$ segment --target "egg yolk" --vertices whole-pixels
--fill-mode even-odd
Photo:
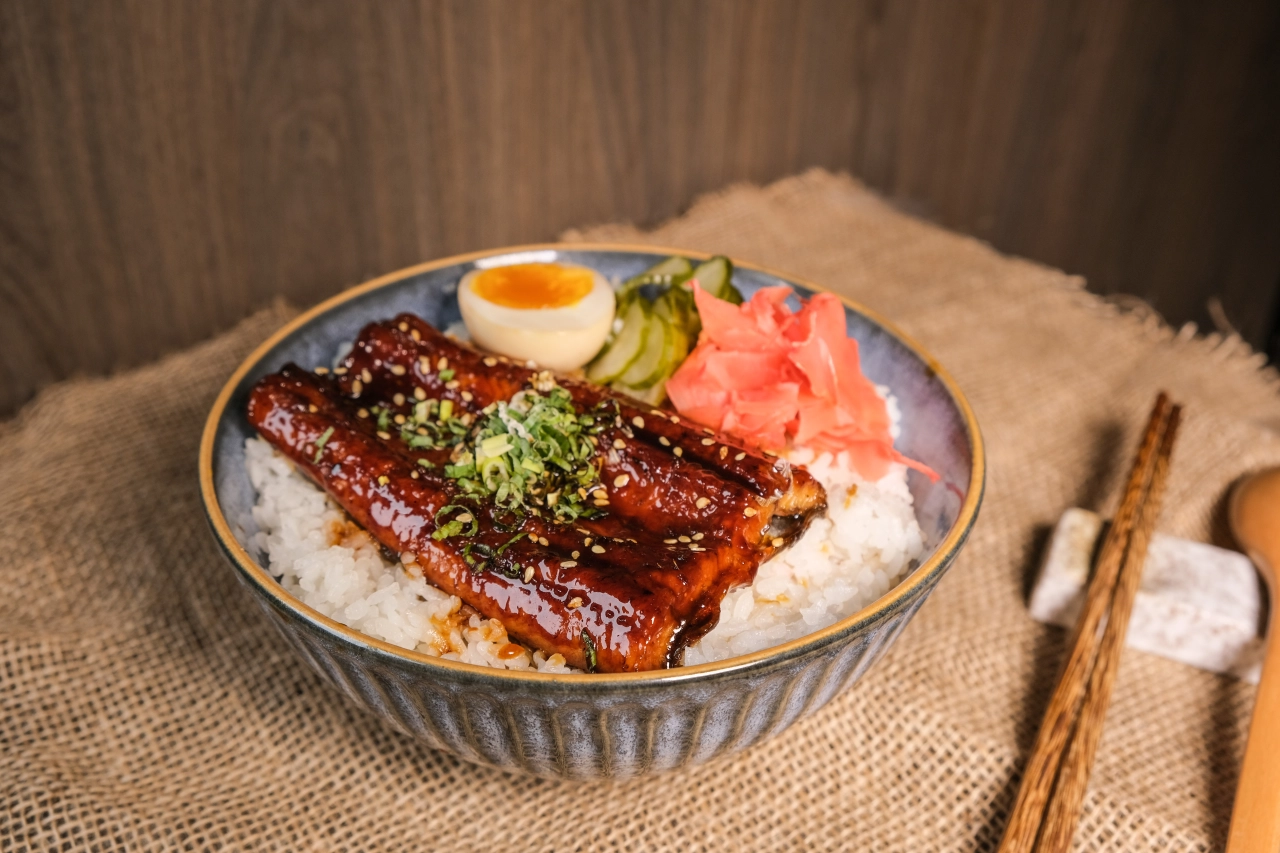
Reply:
[[[544,263],[529,263],[490,268],[477,275],[471,282],[472,291],[484,300],[499,306],[518,309],[545,309],[566,307],[576,304],[591,292],[594,280],[591,270]]]

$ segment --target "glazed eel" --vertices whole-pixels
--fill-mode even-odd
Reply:
[[[391,322],[367,326],[334,377],[317,375],[292,365],[261,380],[250,394],[248,415],[258,432],[329,493],[360,524],[407,565],[487,617],[500,619],[511,635],[549,654],[560,652],[573,667],[602,671],[637,671],[679,665],[684,648],[714,626],[725,591],[753,580],[758,564],[799,535],[826,498],[808,473],[685,423],[674,415],[620,400],[592,385],[545,374],[462,347],[414,316],[402,315]],[[450,451],[410,449],[396,433],[380,432],[368,412],[375,403],[392,411],[408,411],[418,398],[452,400],[458,411],[479,415],[487,405],[553,380],[570,392],[577,410],[596,412],[602,429],[597,435],[597,461],[608,500],[598,517],[566,523],[530,513],[513,528],[510,515],[490,504],[468,507],[476,520],[474,535],[435,539],[438,512],[461,498],[457,484],[442,473]],[[492,555],[478,572],[466,549],[478,547]]]

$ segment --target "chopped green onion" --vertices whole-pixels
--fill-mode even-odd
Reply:
[[[497,549],[496,554],[500,555],[518,540],[525,536],[525,533],[519,532],[504,544]]]
[[[455,375],[455,371],[452,369],[444,369],[439,371],[439,378],[443,381],[447,382],[452,380]]]
[[[334,427],[330,426],[325,430],[317,440],[315,444],[316,450],[313,462],[317,464],[321,461],[323,448],[334,432]]]
[[[587,667],[589,673],[595,672],[598,664],[597,651],[595,644],[585,628],[581,632],[581,638],[584,644]]]

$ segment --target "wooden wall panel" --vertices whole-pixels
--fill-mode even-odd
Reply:
[[[1099,292],[1137,292],[1175,320],[1206,320],[1205,299],[1217,296],[1228,319],[1257,344],[1268,334],[1280,278],[1280,5],[1264,0],[1208,4],[1186,0],[541,0],[290,2],[282,0],[0,0],[0,412],[10,411],[50,380],[133,365],[211,335],[279,294],[305,305],[366,277],[429,258],[486,246],[549,239],[572,225],[623,219],[647,224],[675,214],[697,194],[740,180],[766,181],[816,165],[851,171],[912,210],[1020,253],[1084,274]]]

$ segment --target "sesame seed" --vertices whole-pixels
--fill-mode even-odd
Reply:
[[[406,399],[402,393],[396,393],[393,397],[393,401],[395,405],[399,406],[404,404]]]
[[[695,506],[700,509],[704,508],[710,504],[710,500],[705,497],[699,497],[695,502]]]
[[[353,396],[358,397],[363,390],[363,382],[359,379],[354,379],[351,385],[351,391]]]
[[[671,415],[670,417],[670,421],[677,424],[681,422],[679,417],[675,415]]]
[[[530,566],[526,567],[523,577],[524,582],[528,582],[532,579],[534,572],[534,568],[531,564]]]
[[[325,375],[329,373],[329,369],[325,367],[321,366],[317,366],[313,371],[318,375]]]
[[[380,430],[376,432],[377,437],[383,440],[389,440],[391,436],[388,432],[382,431]]]
[[[541,546],[545,547],[549,546],[549,542],[547,538],[543,537],[539,537],[538,542]]]
[[[682,543],[688,544],[692,541],[690,537],[686,535],[682,535],[678,537],[677,536],[677,540]]]
[[[776,458],[778,454],[774,452],[767,450],[763,450],[762,452],[766,457]]]
[[[576,561],[570,560],[568,561],[562,561],[560,564],[561,567],[566,568],[571,568],[577,565]]]
[[[419,479],[419,473],[415,470],[413,471],[412,471],[410,475],[412,479]]]
[[[715,431],[710,428],[704,427],[702,431],[706,434],[709,435],[714,435]]]
[[[726,458],[728,453],[729,448],[726,446],[721,446],[719,453],[719,455],[722,460]]]
[[[665,419],[665,414],[659,410],[654,409],[650,411],[652,415]]]
[[[664,539],[664,544],[668,544],[669,545],[673,544],[677,544],[678,539]]]
[[[469,402],[473,401],[474,397],[472,393],[467,391],[463,391],[460,396],[464,402]]]
[[[444,370],[448,368],[448,358],[443,356],[438,359],[436,366],[437,370]]]
[[[772,546],[776,548],[780,547],[784,544],[784,540],[779,537],[772,539]]]
[[[404,552],[400,554],[400,559],[402,563],[412,563],[416,562],[417,556],[412,552]]]
[[[460,382],[457,380],[451,380],[445,384],[445,388],[449,390],[453,390],[458,388],[460,386]]]
[[[598,499],[593,501],[594,505],[598,507],[604,507],[609,505],[609,501],[606,499]]]
[[[740,452],[734,457],[735,461],[741,461],[745,458],[746,454],[745,452]]]
[[[401,376],[405,374],[406,370],[404,366],[397,364],[389,365],[389,369],[392,374],[397,376]]]
[[[369,413],[367,409],[361,407],[357,412],[358,417],[363,419],[369,417]]]
[[[410,330],[410,335],[414,341],[421,341],[421,336],[418,330],[415,328]]]
[[[605,553],[605,548],[597,544],[591,547],[592,552],[596,554],[601,554]]]
[[[406,421],[404,415],[398,414],[393,417],[394,422],[398,425],[403,425]]]
[[[580,533],[585,535],[590,534],[589,530],[579,527],[575,527],[575,530]]]
[[[751,507],[744,508],[744,515],[747,517],[752,517],[757,514],[757,510]]]
[[[695,541],[700,541],[704,538],[705,534],[701,532],[695,533],[691,538]]]
[[[465,512],[456,516],[456,520],[464,524],[468,524],[475,520],[471,513]]]
[[[575,609],[581,607],[583,604],[583,600],[580,596],[576,596],[568,602],[568,608]]]
[[[385,475],[380,475],[377,479],[378,485],[385,485],[389,483],[389,478]]]
[[[364,383],[368,384],[372,382],[372,376],[370,372],[367,368],[363,368],[361,372],[360,376]]]
[[[398,324],[399,330],[403,332],[408,332],[409,327],[407,322],[402,322]]]
[[[419,355],[419,363],[423,372],[429,372],[431,368],[429,356],[425,355]]]
[[[612,446],[616,449],[625,449],[626,445],[622,439],[615,439]]]
[[[497,365],[497,359],[490,357],[485,357],[483,360],[484,365],[488,367],[493,367]]]
[[[601,488],[596,488],[592,493],[593,498],[600,500],[607,499],[608,495],[605,489]]]
[[[678,457],[682,457],[683,453],[683,448],[679,447],[675,447],[673,450],[674,455]]]
[[[346,367],[338,367],[333,370],[334,374],[338,376],[346,375],[348,371]]]
[[[621,474],[614,479],[613,484],[615,488],[620,488],[626,486],[630,479],[628,474]]]
[[[308,404],[308,413],[316,413],[319,409],[313,404]]]
[[[585,537],[583,541],[584,546],[589,546],[592,544],[593,540],[591,537]]]
[[[413,394],[415,399],[419,401],[422,401],[426,399],[426,394],[424,390],[420,387],[415,387]]]
[[[632,424],[637,428],[644,428],[645,423],[642,417],[638,416],[632,417]]]
[[[428,430],[424,427],[421,426],[416,428],[415,433],[419,435],[428,435]]]
[[[662,446],[666,447],[670,447],[670,441],[664,436],[659,436],[659,442]]]
[[[576,560],[580,555],[580,551],[575,550],[571,552],[571,556]]]
[[[705,438],[701,440],[701,444],[705,446],[709,446],[714,445],[715,441],[711,438]]]

